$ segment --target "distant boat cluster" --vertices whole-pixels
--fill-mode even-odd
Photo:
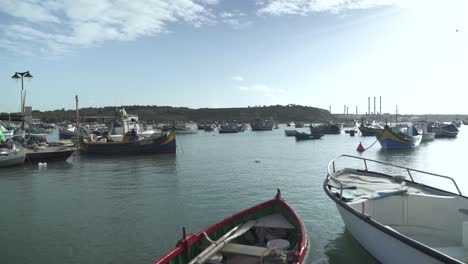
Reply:
[[[223,134],[240,133],[248,130],[255,131],[271,131],[279,128],[278,123],[271,119],[256,118],[249,123],[231,122],[203,122],[199,124],[192,122],[173,122],[169,124],[149,124],[139,121],[138,116],[127,114],[124,108],[116,109],[115,116],[80,117],[81,123],[70,123],[48,124],[40,122],[29,122],[23,128],[19,122],[5,121],[1,122],[0,137],[0,167],[17,165],[25,163],[32,163],[65,160],[76,150],[83,155],[128,155],[170,153],[176,153],[176,135],[195,134],[200,130],[207,132],[216,132]],[[301,131],[290,129],[284,130],[286,136],[295,137],[297,141],[320,139],[325,135],[346,133],[351,136],[360,135],[364,137],[376,137],[382,148],[409,148],[416,147],[423,141],[433,140],[437,138],[452,138],[457,137],[461,125],[468,122],[455,121],[448,123],[425,122],[401,123],[392,125],[374,122],[354,121],[342,123],[331,122],[320,124],[308,124],[298,121],[287,122],[286,127],[294,127],[298,129],[307,128]],[[59,142],[47,142],[47,135],[56,129],[58,130]]]

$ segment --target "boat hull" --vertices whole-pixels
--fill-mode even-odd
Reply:
[[[239,130],[220,130],[218,132],[221,134],[238,133],[239,133]]]
[[[66,150],[46,151],[30,152],[26,153],[26,159],[30,162],[36,163],[37,162],[45,162],[60,161],[64,161],[68,159],[72,154],[75,150],[73,149],[64,149]]]
[[[131,155],[154,154],[172,153],[176,153],[176,132],[171,132],[157,138],[126,142],[119,142],[97,143],[87,143],[82,141],[80,145],[80,154],[89,155]]]
[[[345,224],[346,228],[365,250],[380,262],[383,263],[419,263],[424,264],[437,263],[444,263],[408,245],[375,227],[371,225],[364,220],[350,212],[339,204],[337,204],[337,208],[342,219]]]
[[[295,130],[285,130],[285,135],[289,137],[290,136],[295,136],[298,132]]]
[[[435,133],[425,132],[427,133],[423,133],[422,136],[422,141],[434,140],[436,135],[436,133]]]
[[[381,133],[376,136],[382,148],[386,149],[403,148],[410,148],[415,147],[419,145],[422,139],[422,135],[411,136],[407,136],[403,137],[387,128],[386,128]]]
[[[325,135],[321,134],[314,134],[300,133],[296,133],[295,136],[296,140],[306,140],[319,139],[323,137]]]
[[[13,154],[8,156],[4,156],[0,157],[0,167],[8,167],[15,166],[19,165],[24,164],[25,156],[25,154],[23,153],[19,153],[17,154]]]

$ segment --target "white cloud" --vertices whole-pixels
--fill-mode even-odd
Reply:
[[[19,45],[26,46],[24,42],[28,44],[31,50],[42,50],[46,52],[61,52],[66,51],[76,46],[84,46],[96,44],[104,41],[115,40],[126,41],[136,39],[143,36],[152,36],[167,32],[167,25],[171,23],[184,22],[197,27],[211,22],[214,17],[210,9],[204,5],[209,4],[215,4],[220,1],[206,0],[202,1],[188,0],[148,0],[132,1],[118,0],[114,1],[108,0],[82,0],[78,1],[68,0],[25,0],[20,2],[13,0],[2,0],[0,6],[0,12],[11,16],[12,20],[10,24],[0,24],[0,33],[3,37],[0,43],[0,47],[12,50],[17,49],[10,44],[15,43]]]
[[[198,2],[199,2],[211,5],[215,5],[219,3],[221,1],[219,0],[198,0]]]
[[[229,25],[235,29],[239,29],[247,27],[251,25],[253,21],[246,20],[246,18],[244,18],[248,15],[242,12],[222,12],[218,15],[220,19],[221,22]]]
[[[396,4],[397,0],[257,0],[257,5],[261,7],[258,9],[257,14],[262,15],[306,15],[310,13],[325,12],[338,13],[346,10],[361,9],[365,9],[382,6],[388,6]]]
[[[240,82],[244,81],[244,78],[241,76],[234,76],[233,75],[232,80]]]

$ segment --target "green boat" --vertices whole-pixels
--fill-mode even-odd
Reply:
[[[239,264],[260,263],[287,263],[298,264],[304,261],[308,245],[308,240],[305,225],[294,210],[281,197],[281,193],[279,189],[275,198],[239,212],[197,233],[186,234],[183,228],[183,238],[178,241],[175,248],[154,262],[154,264],[190,264],[213,263]]]

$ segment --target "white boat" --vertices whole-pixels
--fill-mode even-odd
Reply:
[[[191,122],[180,122],[182,123],[178,123],[174,126],[177,133],[178,134],[194,134],[198,133],[197,124],[195,124]]]
[[[331,162],[328,167],[328,174],[323,185],[324,191],[335,203],[347,229],[353,236],[374,258],[383,263],[463,263],[468,261],[468,198],[462,195],[455,181],[449,177],[368,159],[346,155],[342,155]],[[359,168],[339,167],[344,164],[357,164],[355,160],[363,162]],[[402,171],[407,174],[402,177]]]
[[[23,151],[19,151],[15,149],[11,150],[6,148],[1,148],[0,151],[0,167],[8,167],[23,164],[25,159],[25,152]]]
[[[422,141],[434,140],[436,135],[436,133],[432,132],[423,132],[422,135]]]
[[[435,140],[436,133],[434,132],[429,132],[428,129],[429,124],[426,122],[418,122],[414,123],[414,125],[418,130],[422,131],[422,137],[421,141]]]

